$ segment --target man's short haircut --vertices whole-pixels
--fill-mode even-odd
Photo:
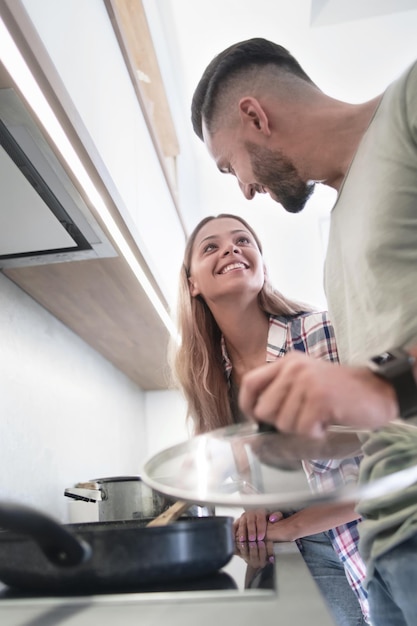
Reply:
[[[193,128],[196,134],[203,140],[202,124],[204,119],[205,126],[210,130],[213,120],[217,97],[220,89],[225,87],[226,82],[232,77],[243,73],[253,68],[269,65],[274,65],[310,83],[313,83],[296,60],[284,47],[262,38],[253,38],[232,45],[216,56],[209,64],[201,78],[193,95],[191,113]]]

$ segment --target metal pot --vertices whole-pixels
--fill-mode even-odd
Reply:
[[[65,489],[65,496],[81,501],[98,504],[98,520],[103,522],[136,519],[153,518],[158,516],[170,506],[175,500],[167,497],[145,484],[139,476],[118,476],[93,479],[84,483],[78,483],[72,488]],[[192,504],[183,515],[190,517],[202,517],[214,514],[214,507],[209,508]]]

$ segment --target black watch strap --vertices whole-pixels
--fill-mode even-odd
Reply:
[[[417,414],[417,386],[413,372],[413,366],[415,362],[415,358],[401,348],[395,348],[374,357],[370,360],[368,364],[371,370],[377,375],[391,383],[395,390],[399,406],[399,411],[400,417],[406,419]]]

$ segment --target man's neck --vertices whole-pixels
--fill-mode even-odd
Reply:
[[[355,106],[354,114],[351,119],[347,119],[346,124],[346,137],[344,155],[340,163],[337,173],[332,180],[326,181],[327,184],[339,191],[348,171],[352,161],[365,134],[372,120],[382,98],[382,95],[380,95],[369,101]]]

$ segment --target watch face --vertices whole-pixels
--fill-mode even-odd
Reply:
[[[401,375],[405,372],[410,372],[412,368],[414,361],[413,357],[401,349],[397,349],[384,352],[372,358],[371,361],[378,368],[374,372],[393,382],[394,377]]]
[[[369,367],[376,375],[381,377],[390,382],[394,389],[397,397],[398,402],[399,416],[405,419],[417,415],[417,387],[415,378],[413,372],[413,366],[416,360],[415,358],[402,348],[395,348],[380,354],[372,358],[369,363]]]
[[[372,358],[372,361],[378,365],[383,365],[391,361],[396,357],[389,352],[384,352],[377,356]]]

